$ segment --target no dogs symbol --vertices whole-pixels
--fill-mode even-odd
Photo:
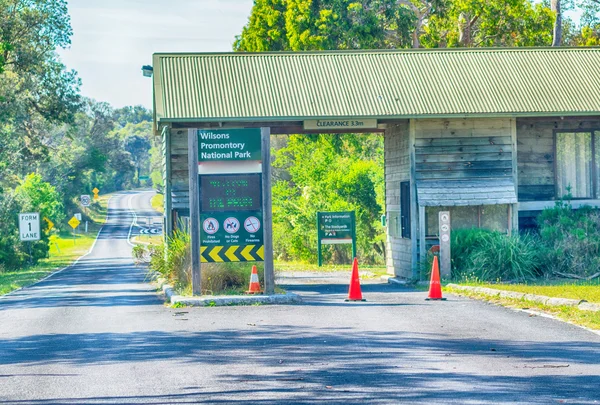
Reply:
[[[219,225],[218,221],[214,218],[207,218],[203,223],[203,228],[206,233],[211,235],[216,233],[219,229]]]
[[[232,217],[228,217],[224,222],[224,227],[225,231],[231,234],[235,233],[239,230],[240,226],[240,223],[236,218]]]

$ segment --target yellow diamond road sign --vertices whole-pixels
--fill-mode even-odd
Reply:
[[[68,222],[68,223],[73,229],[77,228],[77,227],[80,223],[80,222],[74,215]]]
[[[49,232],[53,229],[54,225],[54,223],[49,219],[45,217],[44,218],[44,219],[47,223],[47,231]]]
[[[97,188],[95,188],[91,191],[95,194],[98,194],[100,190]]]

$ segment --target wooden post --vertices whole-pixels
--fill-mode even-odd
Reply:
[[[171,191],[172,193],[171,158],[171,135],[169,127],[165,127],[163,130],[163,144],[165,149],[163,155],[165,160],[163,164],[164,168],[163,178],[164,184],[163,192],[164,206],[164,227],[163,234],[166,242],[169,236],[172,236],[173,228],[172,197]]]
[[[270,128],[261,128],[262,144],[262,179],[263,221],[264,243],[264,272],[265,294],[270,295],[275,294],[275,283],[273,257],[273,243],[272,220],[272,204],[271,181],[271,165],[270,142]]]
[[[511,118],[511,134],[512,156],[512,172],[514,185],[518,200],[518,154],[517,137],[516,118]],[[519,214],[518,203],[509,206],[509,223],[510,221],[509,230],[509,234],[513,233],[518,234],[519,230]]]
[[[418,257],[417,244],[419,216],[418,207],[418,201],[416,181],[416,155],[415,150],[416,128],[416,122],[414,119],[410,119],[409,124],[409,153],[410,175],[410,207],[411,217],[410,221],[411,233],[411,259],[412,277],[415,281],[420,279],[420,274],[418,264]]]
[[[439,211],[439,228],[440,258],[440,276],[447,279],[451,277],[451,243],[450,238],[451,230],[450,211]]]
[[[189,196],[190,218],[191,250],[191,261],[192,287],[193,295],[201,295],[201,275],[200,252],[200,199],[199,190],[198,167],[198,137],[196,129],[188,129],[188,157],[189,179]]]
[[[419,212],[419,258],[420,268],[423,263],[427,263],[427,257],[426,234],[426,211],[425,206],[419,205],[418,214]],[[421,277],[421,272],[419,270],[419,281]]]

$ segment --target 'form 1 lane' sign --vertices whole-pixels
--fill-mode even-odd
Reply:
[[[39,213],[20,213],[19,216],[19,225],[20,241],[35,241],[40,240],[40,217]]]

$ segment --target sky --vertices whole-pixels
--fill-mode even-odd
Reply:
[[[82,81],[82,95],[101,101],[109,102],[115,108],[141,104],[148,108],[152,106],[152,80],[142,76],[141,66],[152,64],[152,54],[156,52],[204,52],[231,51],[235,36],[240,34],[249,17],[253,0],[68,0],[73,32],[72,43],[69,49],[58,51],[66,66],[77,71]]]

